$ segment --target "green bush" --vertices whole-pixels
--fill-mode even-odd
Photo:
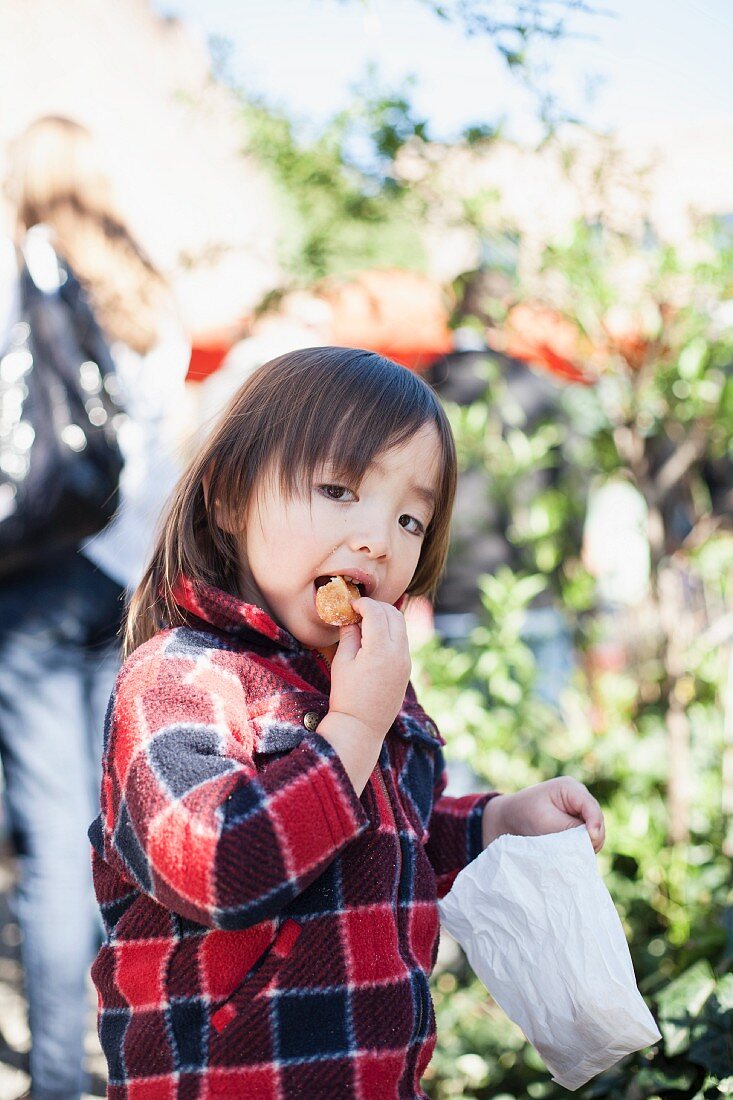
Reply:
[[[718,511],[708,471],[716,463],[729,487],[733,469],[733,346],[722,306],[733,290],[731,241],[703,235],[684,260],[670,248],[636,243],[600,226],[579,226],[571,243],[546,250],[544,306],[577,332],[577,363],[593,384],[566,388],[563,417],[529,435],[505,420],[500,369],[487,356],[485,397],[469,409],[451,410],[461,463],[484,462],[492,474],[490,490],[513,519],[506,532],[525,568],[480,579],[484,616],[459,649],[428,643],[416,659],[419,694],[447,740],[449,758],[467,763],[484,785],[509,791],[564,773],[585,782],[605,809],[608,840],[597,860],[626,932],[640,989],[664,1036],[657,1046],[630,1056],[576,1093],[584,1098],[718,1097],[733,1094],[733,895],[730,870],[733,830],[723,808],[733,805],[733,791],[723,789],[724,711],[730,664],[733,545],[730,511]],[[424,1086],[435,1100],[458,1096],[507,1100],[567,1095],[472,975],[459,949],[441,958],[433,981],[439,1040]],[[650,578],[647,595],[631,608],[604,606],[582,561],[580,530],[588,486],[613,476],[634,487],[646,510]],[[534,659],[521,634],[525,609],[543,589],[552,594],[574,637],[578,664],[557,708],[548,707],[534,692]],[[522,498],[520,480],[528,469],[556,462],[554,487],[529,501]]]
[[[612,895],[628,938],[639,986],[660,1026],[664,1042],[632,1057],[577,1092],[580,1097],[708,1097],[733,1093],[733,923],[729,861],[722,853],[724,826],[720,805],[721,716],[714,703],[698,703],[693,710],[696,773],[701,777],[690,845],[668,844],[665,793],[665,728],[661,716],[646,715],[636,724],[629,718],[629,700],[635,697],[635,685],[628,673],[607,674],[602,688],[607,728],[599,735],[586,714],[587,687],[580,672],[565,694],[560,714],[532,695],[533,659],[521,638],[521,611],[542,581],[505,572],[483,581],[486,617],[459,651],[428,643],[415,663],[423,701],[447,737],[452,758],[466,761],[486,784],[509,791],[563,773],[581,779],[602,802],[607,822],[607,843],[598,858],[601,872]],[[459,949],[454,959],[438,966],[433,983],[439,1042],[424,1085],[435,1100],[451,1097],[561,1097],[567,1092],[552,1082],[540,1059],[472,974]]]

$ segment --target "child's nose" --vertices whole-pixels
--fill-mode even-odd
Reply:
[[[389,542],[386,531],[381,531],[376,528],[366,531],[362,530],[354,531],[350,540],[352,551],[364,553],[371,558],[379,558],[386,557],[389,552]]]

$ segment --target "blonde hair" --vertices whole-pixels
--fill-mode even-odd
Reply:
[[[206,443],[192,460],[174,492],[148,568],[129,606],[125,640],[125,657],[159,631],[187,621],[177,605],[175,587],[181,576],[194,584],[209,584],[239,596],[241,563],[236,538],[219,525],[212,502],[217,501],[226,516],[243,516],[261,478],[272,472],[286,495],[297,495],[317,468],[330,463],[349,484],[358,484],[374,458],[383,451],[406,442],[425,425],[434,425],[439,439],[441,458],[434,511],[424,539],[416,571],[407,589],[407,595],[434,594],[445,563],[457,474],[456,451],[448,420],[433,389],[417,375],[376,353],[358,349],[326,347],[296,350],[262,365],[237,391]]]
[[[102,168],[96,147],[89,130],[71,119],[49,115],[33,122],[10,146],[5,189],[16,213],[16,228],[19,239],[33,226],[44,223],[52,229],[56,248],[84,286],[100,324],[110,340],[118,340],[144,355],[158,341],[160,311],[170,303],[166,282],[136,241],[115,206],[109,181]]]

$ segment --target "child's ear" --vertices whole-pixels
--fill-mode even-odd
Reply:
[[[220,529],[230,534],[237,534],[229,518],[228,511],[217,497],[213,501],[213,507],[210,498],[210,487],[213,471],[213,467],[209,467],[202,478],[202,489],[206,508],[208,513],[213,514],[214,522]]]

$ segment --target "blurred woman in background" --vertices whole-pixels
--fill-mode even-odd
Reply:
[[[86,975],[97,946],[99,927],[91,883],[88,826],[98,812],[100,766],[105,708],[118,667],[118,636],[126,591],[135,587],[144,567],[161,506],[178,475],[176,414],[180,409],[189,351],[167,283],[137,243],[115,205],[92,138],[86,129],[68,118],[48,117],[35,121],[10,147],[6,191],[15,218],[16,240],[0,247],[0,354],[21,308],[15,245],[33,238],[33,251],[42,256],[44,243],[53,261],[54,251],[80,280],[111,350],[126,416],[118,437],[124,459],[119,507],[112,521],[95,538],[0,579],[0,750],[5,778],[7,815],[20,870],[17,905],[32,1041],[30,1062],[33,1100],[76,1100],[84,1090],[83,1041],[88,1009]]]

